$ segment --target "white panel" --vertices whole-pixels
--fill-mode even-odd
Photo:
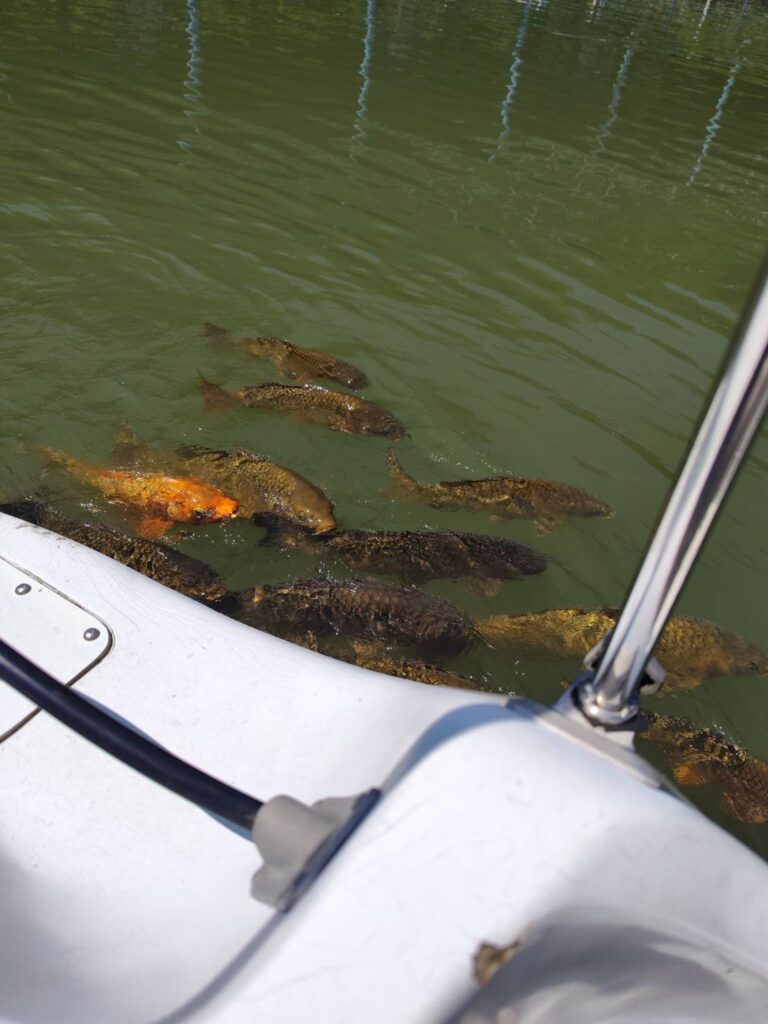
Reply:
[[[0,556],[0,638],[60,682],[68,684],[77,679],[105,655],[111,645],[111,634],[104,622],[34,576]],[[36,706],[0,680],[0,741],[36,710]]]

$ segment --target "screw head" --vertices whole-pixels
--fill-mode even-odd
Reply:
[[[31,585],[27,583],[19,583],[15,588],[15,594],[22,596],[28,594],[31,590]]]
[[[92,627],[84,630],[83,638],[87,641],[93,641],[97,639],[100,635],[100,631],[97,629]]]

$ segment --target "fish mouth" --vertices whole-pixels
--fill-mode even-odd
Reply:
[[[313,528],[312,531],[313,535],[317,536],[324,535],[330,533],[335,532],[337,528],[337,524],[335,522],[331,524],[326,524],[322,526]]]

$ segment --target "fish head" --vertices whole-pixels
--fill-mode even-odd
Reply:
[[[392,440],[403,440],[407,435],[404,426],[392,413],[371,403],[365,410],[356,410],[352,416],[352,421],[355,427],[360,433],[386,437]]]
[[[315,496],[310,496],[292,509],[293,517],[297,525],[315,535],[321,535],[334,531],[337,527],[332,504],[324,495],[319,494]]]
[[[197,504],[191,509],[190,522],[201,524],[207,524],[237,517],[238,504],[230,499],[225,500],[202,504]]]
[[[361,371],[351,366],[345,366],[343,370],[339,373],[339,382],[348,387],[354,390],[359,390],[369,386],[369,381],[366,375]]]
[[[768,654],[741,635],[706,624],[710,629],[704,631],[698,642],[707,649],[709,661],[708,672],[709,676],[720,675],[768,675]],[[694,630],[696,621],[681,619],[685,624],[694,623]]]
[[[226,587],[221,579],[213,570],[191,558],[188,560],[179,556],[176,560],[175,569],[175,580],[176,588],[189,596],[209,602],[217,602],[224,598],[227,593]]]
[[[274,544],[284,548],[299,548],[303,547],[310,532],[293,517],[273,512],[267,513],[258,513],[253,516],[253,521],[267,530],[263,543]]]
[[[740,647],[734,658],[734,673],[764,676],[768,675],[768,655],[756,646],[742,640]]]
[[[615,508],[607,503],[586,492],[581,492],[579,495],[575,496],[572,502],[573,514],[589,517],[613,518],[615,514]]]
[[[232,518],[237,515],[239,507],[238,503],[215,489],[203,486],[197,487],[191,483],[176,494],[168,504],[168,517],[174,521],[206,524]]]

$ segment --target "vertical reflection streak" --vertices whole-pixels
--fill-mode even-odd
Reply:
[[[697,36],[708,14],[709,9],[711,4],[711,0],[706,0],[702,15],[698,25],[697,32]]]
[[[741,56],[732,67],[728,78],[716,105],[715,112],[708,123],[702,147],[687,184],[691,186],[701,170],[710,148],[719,131],[721,120],[727,100],[743,62]]]
[[[363,141],[366,133],[368,118],[367,105],[371,82],[370,72],[372,59],[375,21],[375,0],[367,0],[366,21],[366,31],[363,44],[363,59],[359,68],[359,73],[362,79],[362,83],[358,98],[355,122],[355,131],[354,136],[356,141]]]
[[[630,36],[630,44],[626,50],[620,67],[613,85],[611,101],[609,105],[608,117],[598,134],[595,147],[592,153],[593,156],[603,152],[608,137],[618,115],[622,89],[626,80],[634,52],[635,47]]]
[[[184,81],[185,93],[185,98],[191,101],[199,99],[201,95],[200,90],[201,81],[200,70],[199,43],[199,23],[198,0],[186,0],[188,19],[185,29],[188,39],[187,76]]]
[[[183,96],[185,101],[193,106],[183,111],[186,118],[193,119],[199,114],[198,104],[202,96],[202,81],[200,71],[199,34],[199,21],[198,0],[186,0],[188,18],[185,28],[187,39],[187,50],[186,75],[183,85]],[[182,149],[189,150],[191,145],[183,140],[179,140],[178,144]],[[199,128],[192,124],[195,134],[200,134]]]
[[[513,52],[513,57],[509,72],[509,82],[506,94],[501,107],[502,130],[497,141],[496,153],[492,155],[491,160],[500,155],[508,142],[510,134],[510,113],[517,89],[519,80],[520,68],[523,62],[522,52],[527,33],[528,21],[532,0],[526,0]]]

